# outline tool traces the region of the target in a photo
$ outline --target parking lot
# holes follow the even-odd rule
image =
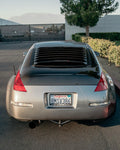
[[[6,88],[8,80],[12,76],[13,72],[13,64],[16,68],[16,71],[24,58],[22,53],[28,50],[28,48],[35,42],[13,42],[11,43],[0,43],[0,150],[37,150],[62,150],[66,149],[73,150],[73,149],[78,150],[120,150],[120,98],[116,93],[117,99],[117,110],[114,116],[108,119],[93,125],[89,122],[85,121],[77,122],[71,122],[67,124],[60,128],[56,125],[48,121],[43,122],[40,126],[32,130],[28,126],[28,122],[21,122],[14,119],[9,116],[6,111],[5,104]]]

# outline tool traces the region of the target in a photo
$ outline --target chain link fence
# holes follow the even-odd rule
[[[44,41],[61,40],[65,40],[65,24],[33,24],[29,25],[10,25],[0,26],[0,41],[4,42],[5,41]]]

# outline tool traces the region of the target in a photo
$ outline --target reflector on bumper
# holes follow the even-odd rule
[[[104,106],[109,104],[109,102],[101,102],[97,103],[89,103],[89,106],[93,107],[98,106]]]
[[[24,107],[31,107],[32,109],[33,106],[34,105],[30,103],[18,102],[11,101],[11,104],[15,106]]]

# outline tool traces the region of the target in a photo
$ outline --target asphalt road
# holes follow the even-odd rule
[[[120,98],[117,94],[117,110],[114,116],[102,122],[93,125],[92,126],[90,122],[81,122],[79,123],[75,122],[71,122],[67,124],[60,128],[56,125],[48,121],[43,122],[40,126],[34,129],[33,130],[28,127],[28,123],[21,122],[9,117],[6,111],[5,105],[5,101],[6,89],[7,83],[10,77],[13,73],[13,69],[12,67],[15,63],[16,68],[19,68],[18,67],[24,58],[23,57],[23,52],[28,50],[28,49],[32,44],[34,42],[19,42],[17,43],[0,43],[0,150],[56,150],[65,150],[63,149],[70,150],[120,150]]]

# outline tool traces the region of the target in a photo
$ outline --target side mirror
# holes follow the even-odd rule
[[[24,58],[27,54],[27,52],[23,52],[23,56]]]
[[[97,57],[101,56],[100,55],[100,53],[95,51],[94,51]]]

